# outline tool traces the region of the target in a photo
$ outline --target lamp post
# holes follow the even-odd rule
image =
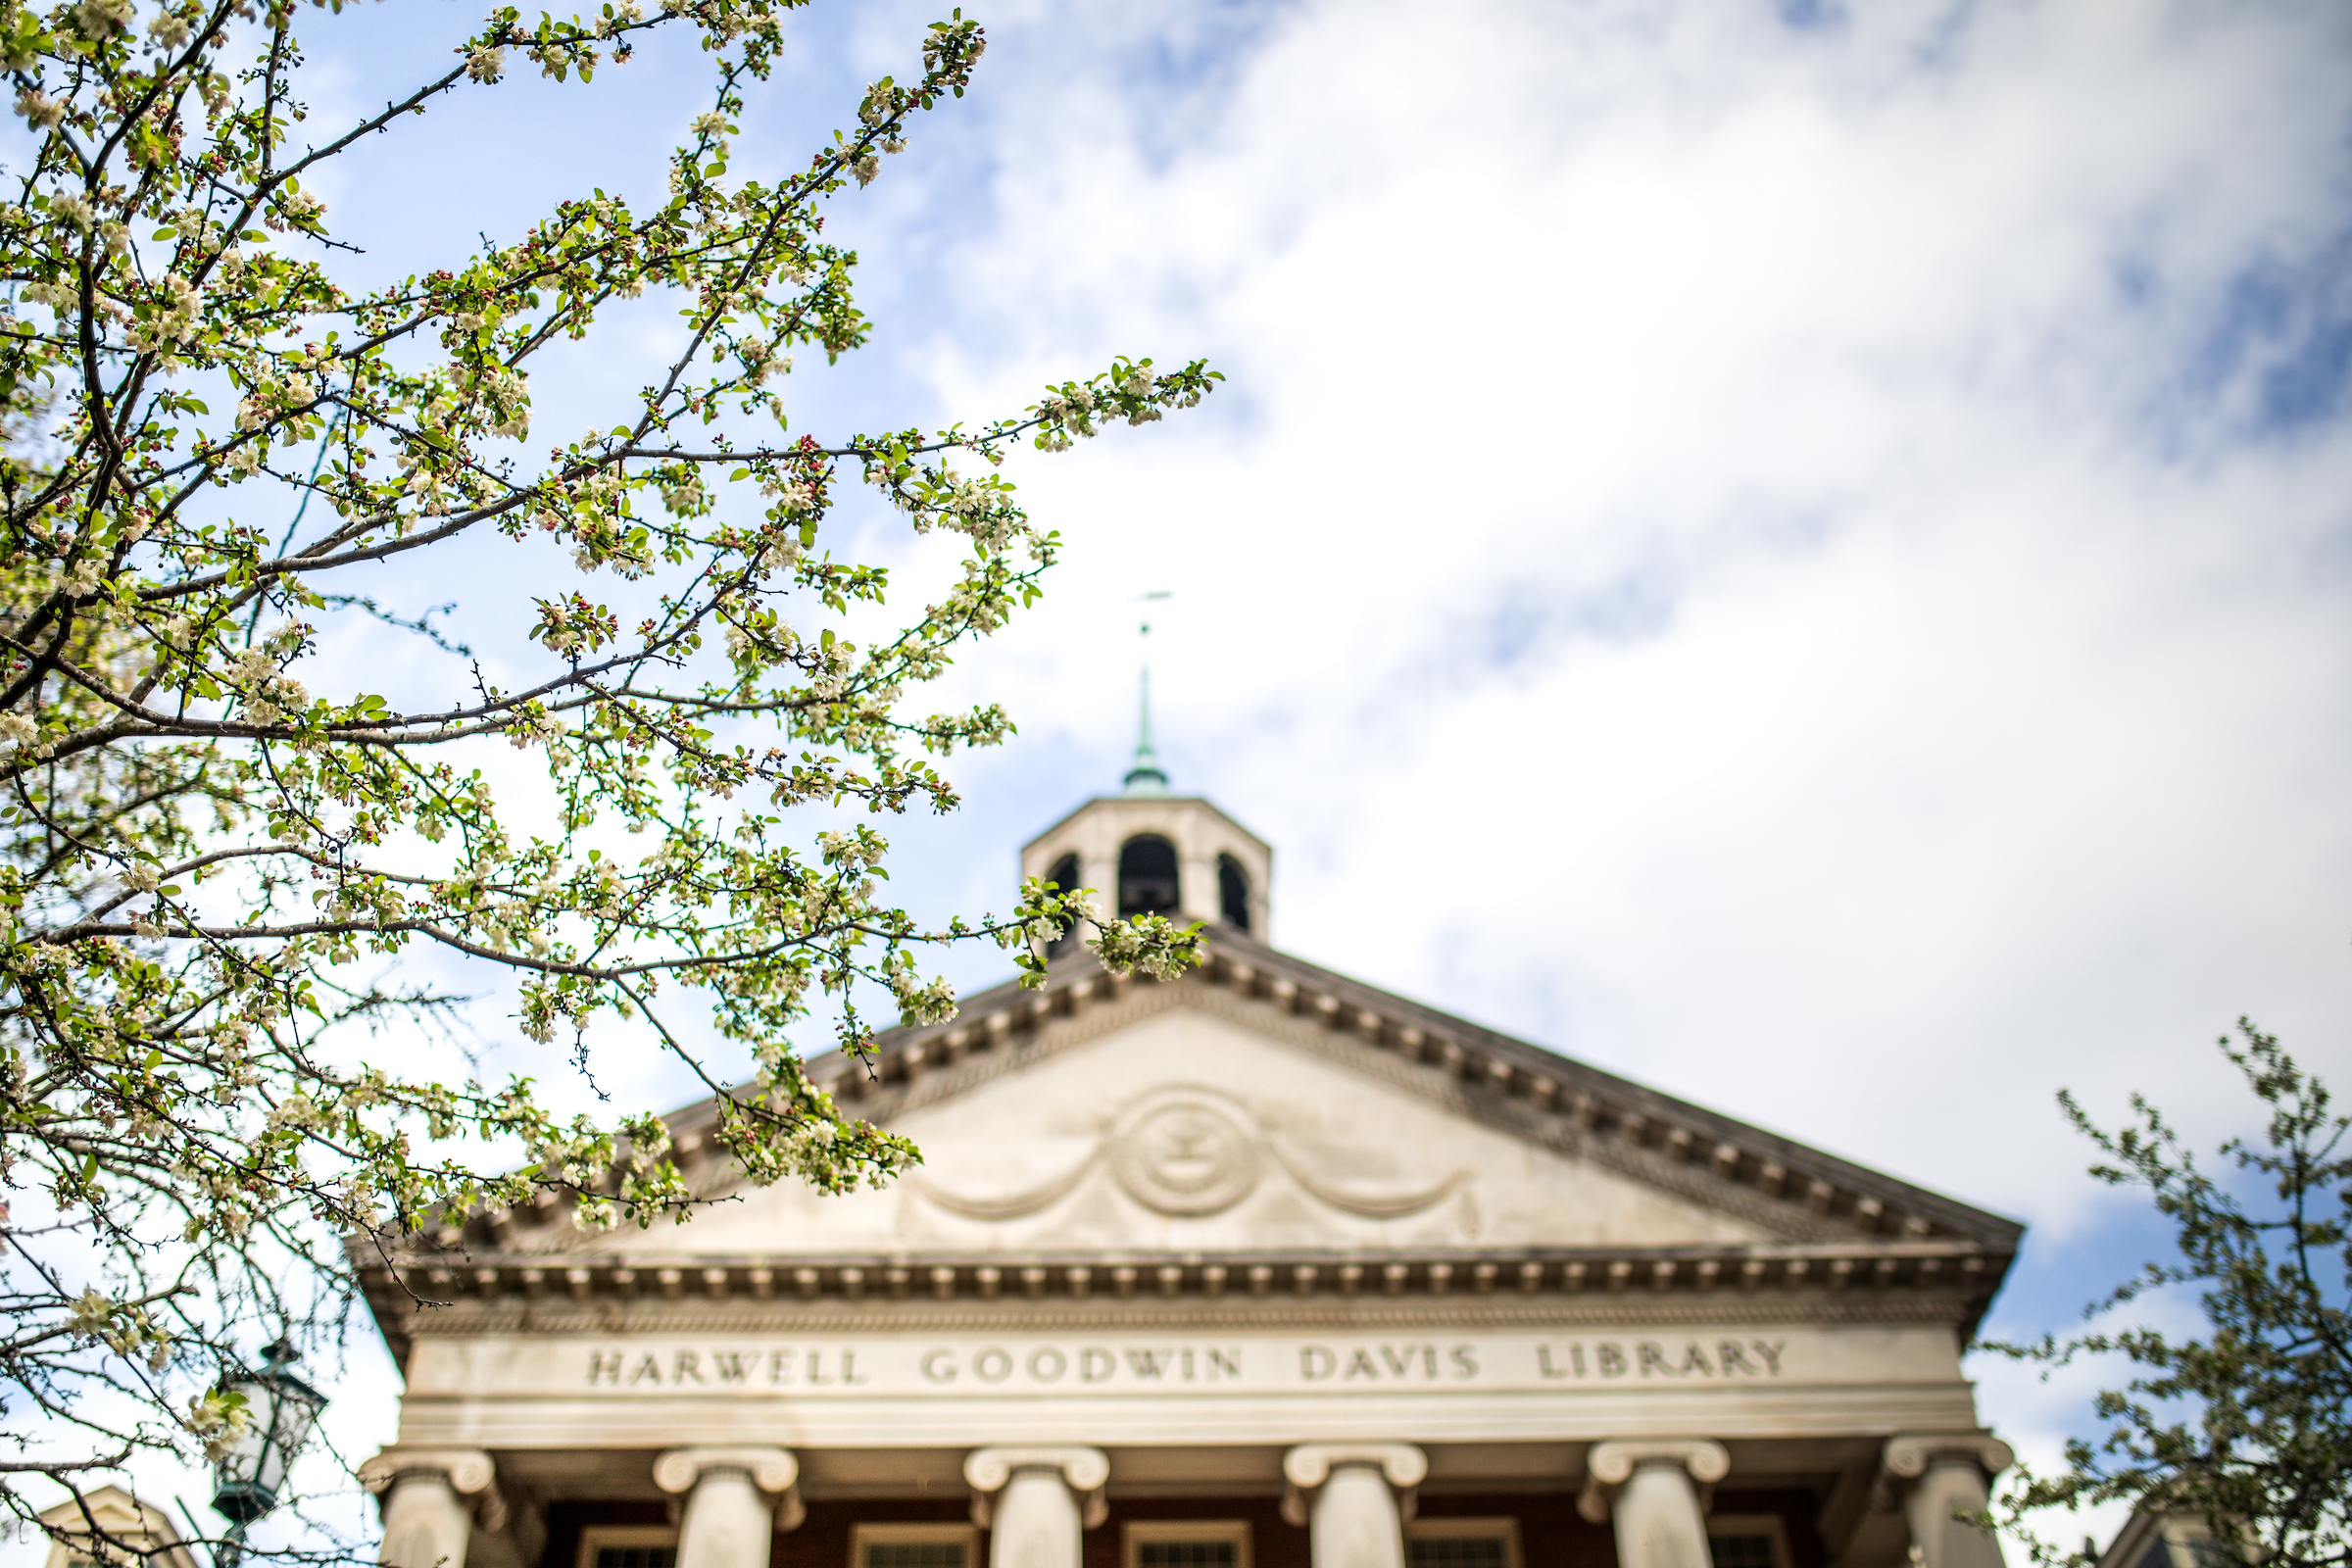
[[[234,1374],[223,1382],[222,1389],[244,1396],[249,1419],[246,1429],[217,1462],[213,1508],[230,1521],[218,1568],[236,1568],[247,1528],[274,1508],[288,1472],[327,1401],[325,1396],[287,1371],[297,1357],[291,1346],[281,1339],[264,1348],[264,1370]]]

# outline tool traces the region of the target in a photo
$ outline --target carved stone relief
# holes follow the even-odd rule
[[[1004,1171],[956,1170],[952,1162],[925,1169],[906,1184],[914,1199],[967,1219],[1004,1222],[1042,1213],[1075,1193],[1100,1172],[1131,1200],[1155,1213],[1180,1219],[1220,1215],[1254,1195],[1278,1174],[1315,1206],[1358,1219],[1391,1220],[1422,1214],[1470,1187],[1474,1173],[1466,1168],[1399,1175],[1388,1172],[1395,1152],[1289,1139],[1233,1097],[1201,1085],[1177,1085],[1158,1088],[1124,1106],[1103,1133],[1090,1143],[1063,1142],[1059,1168],[1025,1173],[1030,1179],[1018,1188],[1004,1182]]]
[[[1165,1215],[1202,1215],[1220,1212],[1249,1195],[1256,1186],[1263,1170],[1252,1121],[1246,1109],[1208,1090],[1178,1086],[1147,1097],[1127,1109],[1110,1133],[1110,1166],[1123,1190],[1136,1200]]]

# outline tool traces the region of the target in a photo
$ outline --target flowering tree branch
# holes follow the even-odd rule
[[[2063,1340],[1989,1344],[1984,1348],[2053,1370],[2080,1359],[2131,1369],[2126,1384],[2097,1394],[2093,1408],[2105,1431],[2067,1444],[2064,1470],[2042,1476],[2024,1469],[2007,1490],[2002,1519],[2045,1565],[2090,1561],[2040,1540],[2033,1527],[2049,1512],[2118,1502],[2201,1522],[2230,1559],[2284,1568],[2339,1568],[2352,1558],[2352,1118],[2334,1111],[2327,1086],[2299,1068],[2273,1038],[2240,1019],[2240,1043],[2219,1042],[2267,1113],[2262,1140],[2232,1139],[2221,1147],[2222,1176],[2206,1170],[2159,1108],[2133,1095],[2133,1122],[2112,1132],[2095,1125],[2070,1096],[2061,1095],[2062,1109],[2102,1154],[2090,1173],[2106,1184],[2144,1192],[2175,1230],[2178,1256],[2154,1261],[2085,1310],[2093,1328]],[[2195,1290],[2204,1332],[2180,1335],[2152,1326],[2098,1327],[2119,1310],[2176,1290]]]
[[[815,831],[793,813],[954,808],[938,760],[1011,733],[998,707],[918,714],[908,696],[1036,598],[1059,540],[1032,524],[999,467],[1016,446],[1045,451],[1199,403],[1216,373],[1125,358],[973,428],[788,435],[793,352],[838,357],[865,341],[850,254],[823,239],[825,203],[871,182],[919,116],[965,92],[985,38],[960,13],[926,31],[917,76],[877,80],[802,170],[772,183],[729,175],[730,138],[779,47],[789,0],[616,0],[586,21],[498,9],[456,46],[457,64],[310,146],[296,146],[304,60],[288,0],[74,0],[43,10],[0,0],[0,50],[29,149],[0,209],[0,1184],[50,1218],[6,1234],[0,1383],[14,1443],[81,1431],[91,1451],[18,1464],[63,1483],[143,1447],[219,1451],[243,1418],[218,1382],[251,1340],[334,1331],[354,1298],[340,1241],[356,1235],[384,1256],[446,1216],[564,1195],[589,1228],[681,1216],[695,1205],[652,1110],[563,1117],[524,1075],[444,1082],[411,1069],[414,1041],[461,1026],[467,996],[400,978],[426,956],[511,991],[520,1058],[565,1035],[583,1071],[591,1027],[670,1054],[721,1099],[719,1140],[753,1183],[803,1180],[828,1192],[888,1179],[916,1156],[906,1142],[844,1115],[805,1074],[784,1033],[823,1002],[848,1052],[867,1047],[856,997],[878,990],[901,1020],[937,1021],[956,1004],[916,952],[976,939],[1006,947],[1030,983],[1085,894],[1031,882],[1008,916],[927,928],[883,898],[889,843],[868,821]],[[657,203],[568,200],[470,258],[371,289],[338,281],[326,210],[303,182],[365,137],[393,133],[450,94],[494,90],[516,58],[582,88],[662,31],[698,37],[710,91]],[[461,546],[514,550],[537,589],[505,606],[528,667],[503,685],[429,624],[342,586],[354,569]],[[675,346],[630,395],[531,457],[533,367],[644,300],[676,309]],[[952,582],[928,604],[900,605],[887,567],[835,556],[827,520],[858,487],[958,550]],[[396,701],[329,651],[353,619],[409,636],[408,689],[447,675],[468,698]],[[1154,918],[1104,925],[1097,951],[1113,968],[1169,976],[1199,957],[1198,935]],[[545,776],[542,807],[503,799],[491,780],[514,747]]]

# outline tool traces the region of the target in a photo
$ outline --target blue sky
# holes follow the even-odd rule
[[[859,250],[874,345],[834,371],[796,371],[796,430],[984,416],[1119,353],[1211,358],[1231,380],[1202,410],[1007,469],[1070,548],[1040,610],[955,671],[950,696],[1010,706],[1021,738],[958,767],[966,811],[897,828],[899,892],[930,910],[1003,906],[1018,843],[1116,778],[1133,736],[1135,594],[1174,590],[1153,612],[1161,758],[1180,788],[1207,793],[1277,846],[1274,940],[1298,954],[2025,1220],[2034,1228],[1996,1327],[2054,1327],[2144,1254],[2148,1227],[2091,1186],[2051,1096],[2070,1085],[2110,1120],[2140,1087],[2210,1142],[2248,1118],[2210,1039],[2247,1011],[2341,1082],[2352,1011],[2352,21],[2330,7],[2224,4],[1382,3],[1015,3],[971,8],[991,29],[978,82],[831,220]],[[436,111],[317,186],[371,277],[432,265],[592,184],[647,196],[698,101],[691,54],[655,50],[583,90],[517,76]],[[792,168],[881,73],[907,74],[928,9],[820,5],[745,122],[738,170]],[[314,124],[379,103],[393,73],[435,70],[469,14],[440,0],[398,0],[309,23]],[[627,387],[667,327],[655,310],[534,386],[542,443]],[[514,548],[489,542],[403,591],[458,601],[461,631],[512,644]],[[2049,1454],[2081,1396],[1985,1369],[1986,1416],[2025,1449]],[[358,1367],[335,1423],[355,1458],[390,1432],[389,1373]],[[919,578],[929,559],[871,523],[871,546]],[[1001,967],[977,952],[949,967],[978,985]]]

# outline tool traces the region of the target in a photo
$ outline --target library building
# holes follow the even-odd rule
[[[2020,1246],[2020,1225],[1283,954],[1275,945],[1271,848],[1210,803],[1174,792],[1146,751],[1119,793],[1086,803],[1021,850],[1019,872],[1102,890],[1102,904],[1206,923],[1210,961],[1171,983],[1107,975],[1072,935],[1042,992],[1006,985],[967,998],[952,1022],[885,1034],[872,1070],[833,1058],[812,1068],[847,1110],[916,1141],[924,1163],[885,1189],[841,1198],[743,1187],[723,1156],[689,1165],[697,1191],[722,1201],[678,1228],[588,1235],[557,1207],[480,1219],[411,1260],[427,1311],[378,1270],[368,1299],[406,1377],[397,1443],[364,1464],[395,1568],[2002,1568],[1997,1542],[1963,1520],[2012,1454],[1981,1422],[1960,1353]],[[710,1107],[670,1118],[690,1159]]]

